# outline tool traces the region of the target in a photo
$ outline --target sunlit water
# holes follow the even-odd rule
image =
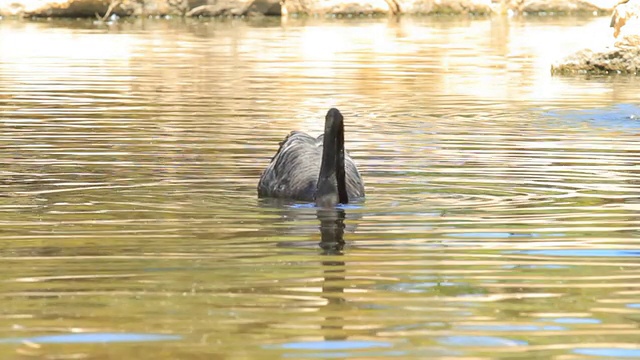
[[[550,77],[549,63],[573,50],[607,41],[609,19],[383,19],[347,20],[265,20],[139,21],[102,27],[88,21],[23,23],[0,21],[0,349],[3,358],[85,359],[182,359],[427,358],[640,357],[640,81],[626,77]],[[319,210],[307,204],[262,202],[256,198],[257,179],[287,132],[295,129],[320,134],[326,110],[337,105],[346,117],[347,145],[366,182],[367,200],[334,210]]]

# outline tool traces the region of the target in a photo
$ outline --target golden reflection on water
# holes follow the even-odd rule
[[[5,354],[34,357],[207,358],[303,358],[308,357],[405,358],[488,358],[496,356],[573,357],[600,351],[611,357],[633,355],[637,346],[639,225],[638,96],[636,78],[550,77],[549,62],[577,48],[608,43],[607,18],[384,19],[348,20],[273,20],[123,21],[107,28],[81,21],[26,23],[0,22],[0,203],[0,257],[7,264],[0,273],[0,347]],[[298,204],[261,202],[256,199],[256,180],[283,137],[294,128],[319,134],[324,113],[335,105],[347,115],[347,146],[365,177],[367,201],[329,212]],[[181,339],[139,339],[139,335],[176,334]]]
[[[197,64],[209,55],[230,57],[238,61],[249,63],[245,75],[270,81],[276,86],[294,86],[306,96],[305,102],[294,108],[325,107],[336,105],[341,99],[330,94],[344,94],[345,90],[363,96],[381,97],[397,92],[397,85],[405,88],[423,86],[414,82],[423,78],[437,89],[438,99],[424,99],[439,103],[447,96],[468,97],[476,101],[501,99],[506,102],[525,100],[529,102],[569,100],[573,97],[602,102],[612,90],[601,87],[586,87],[549,76],[549,63],[575,50],[588,46],[600,46],[610,43],[610,34],[605,30],[607,18],[577,21],[577,26],[566,26],[562,21],[539,27],[520,19],[497,18],[491,21],[404,19],[400,21],[360,21],[345,27],[346,22],[313,22],[301,27],[298,20],[279,27],[249,27],[236,20],[230,26],[208,23],[195,23],[190,30],[201,27],[208,38],[197,38],[197,42],[182,39],[192,34],[185,33],[180,36],[131,31],[136,25],[125,24],[111,29],[98,28],[77,30],[61,27],[44,30],[45,24],[34,23],[2,27],[0,34],[5,40],[0,45],[0,59],[6,77],[24,75],[21,80],[5,83],[19,90],[53,89],[60,82],[69,90],[71,79],[90,81],[96,86],[119,83],[135,83],[136,76],[123,76],[123,71],[143,70],[160,73],[173,86],[181,87],[191,85],[183,83],[203,71]],[[157,62],[142,64],[150,55],[192,63],[166,67]],[[228,76],[239,90],[248,86],[231,67]],[[74,97],[55,99],[58,104],[79,101]],[[481,65],[473,53],[488,52]],[[346,84],[327,80],[332,78],[354,79]],[[322,89],[304,84],[323,82]],[[151,24],[155,27],[171,27],[176,25]],[[366,81],[381,77],[386,79],[380,82]],[[170,96],[173,92],[164,90],[161,95]]]

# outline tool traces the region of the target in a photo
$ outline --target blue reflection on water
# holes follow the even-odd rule
[[[403,351],[387,351],[383,352],[360,352],[356,353],[342,352],[333,352],[329,353],[323,352],[302,354],[298,353],[294,354],[284,354],[283,357],[286,358],[292,358],[296,359],[303,358],[348,358],[379,357],[396,357],[405,356],[408,354]]]
[[[32,337],[12,338],[8,338],[0,339],[0,343],[18,343],[29,342],[43,344],[81,343],[104,343],[127,342],[139,342],[162,341],[180,340],[182,337],[177,335],[157,334],[129,333],[76,333],[72,334],[48,335]]]
[[[601,322],[600,320],[591,318],[570,318],[566,317],[568,318],[559,318],[552,320],[557,323],[568,324],[600,324]]]
[[[303,209],[325,209],[321,207],[317,207],[315,203],[310,203],[304,202],[306,203],[292,203],[288,205],[290,208]],[[336,209],[361,209],[363,208],[362,204],[356,202],[354,203],[344,204],[340,204],[336,205]]]
[[[284,354],[283,357],[288,358],[337,358],[360,357],[364,356],[371,357],[390,356],[394,357],[407,355],[404,351],[393,350],[381,351],[368,351],[364,352],[360,351],[351,353],[346,350],[368,350],[378,348],[388,348],[393,346],[393,343],[379,341],[347,340],[328,340],[326,341],[292,342],[280,344],[265,345],[264,348],[309,351],[320,350],[320,352],[313,352]]]
[[[449,233],[445,235],[449,237],[466,238],[521,238],[523,237],[528,238],[539,237],[539,234],[531,233],[524,233],[518,234],[520,233],[500,232],[467,232],[465,233]]]
[[[393,345],[389,342],[373,341],[359,341],[353,340],[333,341],[327,340],[329,341],[319,341],[297,342],[286,343],[278,345],[274,345],[273,347],[288,349],[311,350],[345,350],[366,349],[380,347],[390,347]]]
[[[456,350],[443,348],[411,350],[396,350],[387,348],[394,346],[394,343],[381,341],[335,340],[321,341],[293,342],[277,344],[264,345],[263,348],[270,349],[283,349],[291,351],[281,355],[282,358],[294,358],[298,359],[309,358],[367,358],[396,357],[405,358],[411,356],[415,356],[426,359],[435,357],[450,356],[460,356],[463,354]]]
[[[518,331],[563,331],[567,329],[561,326],[549,325],[537,326],[539,325],[523,325],[501,324],[488,324],[486,325],[480,324],[476,325],[466,325],[456,326],[457,329],[465,330],[480,331],[501,331],[505,332]]]
[[[570,266],[562,265],[547,264],[533,265],[521,265],[507,264],[509,265],[505,265],[501,266],[501,268],[506,269],[565,269],[569,267]]]
[[[596,356],[606,357],[613,358],[640,358],[640,349],[609,348],[581,348],[577,349],[574,349],[573,352],[578,354]]]
[[[548,112],[547,115],[554,117],[563,119],[569,122],[573,122],[590,123],[592,126],[608,128],[614,128],[617,130],[630,130],[637,131],[640,127],[640,108],[634,105],[628,104],[620,104],[609,108],[573,111],[553,112]]]
[[[522,346],[527,345],[527,342],[519,340],[516,340],[499,337],[485,336],[448,336],[439,338],[438,341],[443,344],[453,346],[480,346],[489,347],[506,346],[510,347],[515,346]]]
[[[519,254],[534,255],[557,256],[566,256],[603,257],[636,257],[640,256],[640,250],[607,249],[542,249],[540,250],[518,250],[504,251],[505,254]]]

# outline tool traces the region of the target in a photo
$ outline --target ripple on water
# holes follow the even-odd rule
[[[573,350],[573,353],[584,355],[613,358],[613,359],[620,358],[640,358],[640,349],[636,348],[613,348],[604,347],[600,348],[578,348]]]
[[[70,333],[72,334],[48,335],[31,337],[17,338],[8,338],[0,339],[0,343],[22,343],[27,342],[39,344],[68,344],[91,343],[110,343],[133,342],[175,341],[183,339],[180,335],[157,334],[131,333]]]
[[[89,357],[108,358],[100,349],[125,351],[124,358],[141,345],[118,347],[117,343],[178,340],[179,355],[166,343],[171,358],[261,358],[267,350],[291,358],[479,358],[494,350],[518,357],[549,345],[545,358],[585,356],[636,357],[637,347],[640,163],[639,128],[638,79],[606,78],[550,78],[547,69],[550,39],[559,47],[585,38],[582,23],[600,32],[608,19],[528,19],[514,21],[493,17],[484,19],[358,19],[322,21],[315,19],[258,19],[120,22],[106,29],[82,21],[0,24],[0,207],[1,262],[8,271],[0,272],[0,329],[8,329],[0,343],[110,343],[92,348]],[[320,134],[326,110],[335,105],[345,114],[347,148],[364,176],[367,200],[341,207],[333,216],[309,204],[292,203],[266,206],[256,198],[257,178],[291,129]],[[136,333],[65,333],[81,324]],[[50,346],[43,349],[50,358],[72,358],[70,354],[49,352],[75,346]],[[24,336],[24,329],[57,335]],[[160,330],[193,336],[154,334]]]
[[[626,249],[543,249],[537,250],[515,250],[503,251],[507,254],[517,254],[538,255],[564,257],[624,257],[622,258],[631,257],[636,257],[640,256],[640,250]]]
[[[564,317],[562,318],[556,318],[552,320],[553,322],[563,324],[598,324],[602,323],[602,321],[598,319],[590,318],[574,318]]]
[[[630,131],[636,133],[640,130],[640,107],[632,104],[618,104],[611,107],[601,109],[579,110],[569,110],[548,112],[547,115],[553,118],[561,119],[571,126],[580,126],[580,123],[602,128],[608,128],[617,131]]]
[[[297,350],[296,353],[285,353],[282,357],[289,358],[338,358],[361,357],[397,357],[406,355],[406,351],[396,350],[383,350],[382,349],[391,348],[395,345],[390,342],[362,340],[326,340],[322,341],[312,341],[292,342],[281,344],[267,345],[263,347],[268,349]],[[381,349],[381,350],[371,350],[373,349]]]
[[[527,341],[508,339],[508,338],[492,336],[482,336],[460,335],[441,337],[437,339],[441,344],[454,346],[475,347],[508,347],[523,346],[527,345]]]
[[[272,345],[269,347],[277,347],[285,349],[314,350],[352,350],[359,349],[380,348],[380,347],[384,348],[393,347],[392,343],[380,341],[348,340],[338,341],[332,341],[328,340],[326,341],[291,342],[278,345]]]

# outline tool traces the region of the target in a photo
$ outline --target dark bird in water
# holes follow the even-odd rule
[[[344,128],[343,117],[339,110],[331,108],[326,115],[324,134],[315,139],[304,132],[292,131],[280,144],[280,148],[262,174],[258,186],[258,196],[315,202],[319,206],[325,207],[334,206],[339,203],[346,204],[355,199],[365,197],[363,181],[353,160],[344,148]]]

